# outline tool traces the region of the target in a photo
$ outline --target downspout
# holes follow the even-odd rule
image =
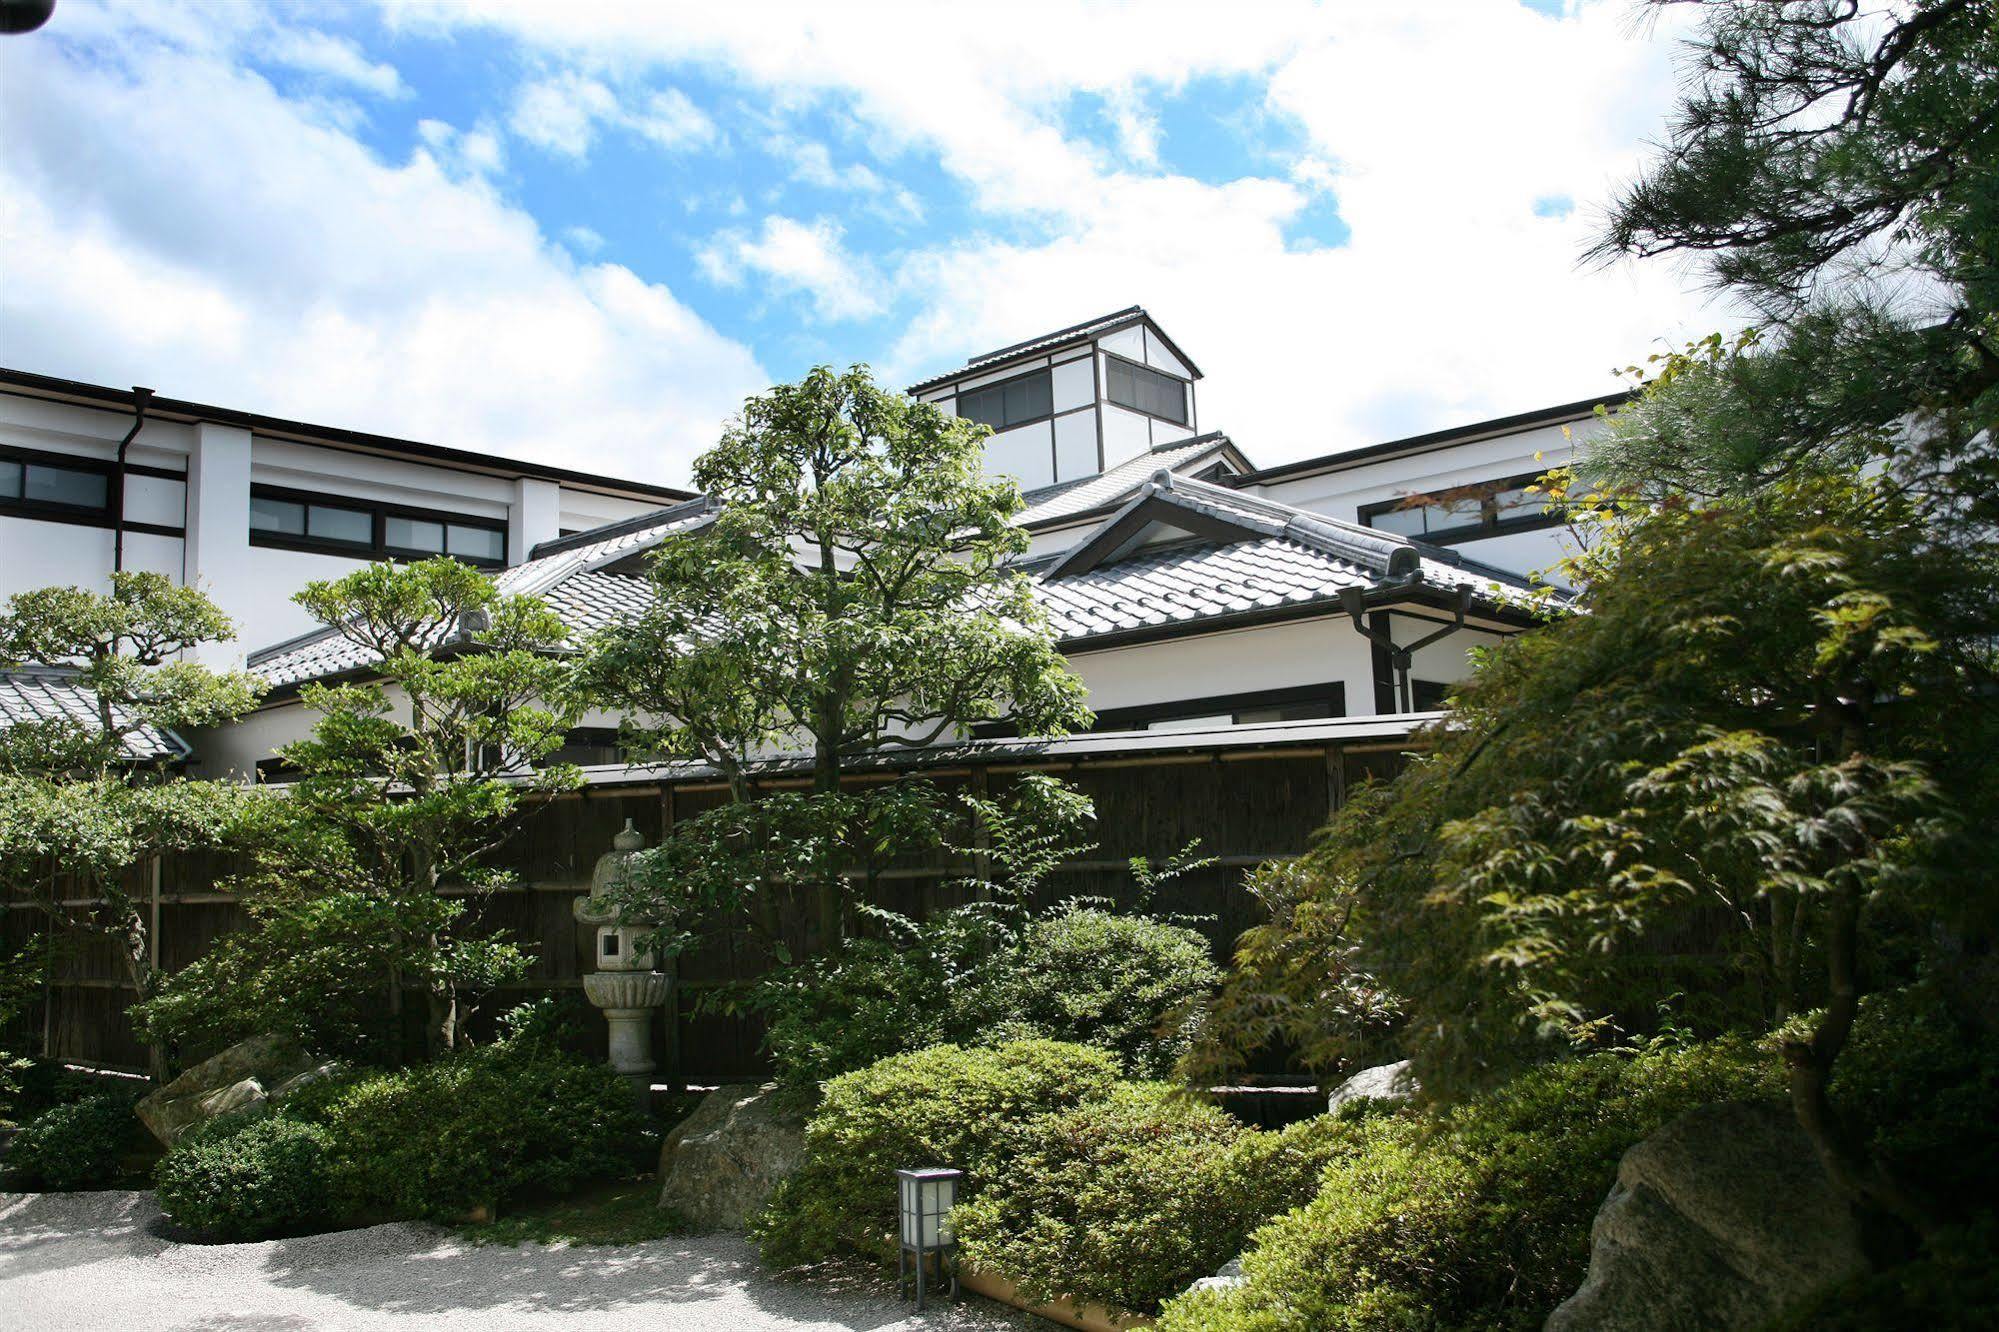
[[[148,405],[153,392],[150,388],[135,386],[132,390],[135,410],[132,425],[118,446],[114,476],[114,572],[122,572],[125,531],[127,452],[143,425]]]
[[[1463,629],[1471,598],[1471,588],[1460,585],[1454,597],[1452,622],[1408,645],[1397,645],[1389,632],[1378,630],[1365,622],[1366,601],[1365,589],[1350,586],[1341,590],[1339,601],[1360,634],[1388,652],[1396,680],[1400,713],[1414,712],[1411,679],[1414,652]]]

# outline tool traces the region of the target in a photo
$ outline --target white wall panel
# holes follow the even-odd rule
[[[112,557],[112,532],[107,528],[43,521],[7,515],[0,517],[0,598],[36,588],[58,585],[74,585],[101,591],[107,590]]]
[[[1014,476],[1025,490],[1052,484],[1054,480],[1051,423],[1045,421],[995,434],[986,443],[985,468],[989,474]]]
[[[185,513],[185,485],[183,481],[128,473],[125,484],[125,515],[128,522],[139,522],[165,526],[182,527]]]
[[[1058,480],[1068,480],[1096,474],[1099,470],[1097,426],[1095,411],[1084,410],[1056,419],[1054,423]]]
[[[1177,425],[1157,418],[1150,418],[1150,430],[1152,447],[1159,447],[1194,437],[1194,431],[1190,428]]]
[[[1145,351],[1142,325],[1135,325],[1103,336],[1098,340],[1100,347],[1134,361],[1144,363]]]
[[[1184,379],[1192,379],[1192,370],[1168,349],[1162,340],[1148,328],[1144,330],[1144,360],[1146,364],[1166,371]]]
[[[1348,715],[1367,715],[1373,712],[1372,659],[1369,646],[1343,617],[1328,616],[1205,635],[1178,638],[1071,656],[1068,662],[1088,686],[1090,707],[1103,710],[1338,681],[1343,685]]]
[[[1052,391],[1053,411],[1059,412],[1091,404],[1095,398],[1095,384],[1091,359],[1086,358],[1056,366],[1052,372]]]
[[[1107,469],[1147,451],[1151,448],[1150,418],[1105,402],[1102,410],[1104,464]]]

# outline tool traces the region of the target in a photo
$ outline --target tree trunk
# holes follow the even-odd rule
[[[1828,1005],[1809,1039],[1787,1039],[1781,1047],[1791,1101],[1797,1119],[1811,1141],[1830,1180],[1858,1206],[1886,1211],[1927,1240],[1942,1224],[1933,1206],[1857,1142],[1831,1103],[1828,1089],[1832,1068],[1848,1040],[1859,1006],[1856,961],[1860,903],[1858,889],[1847,889],[1833,899],[1829,913],[1826,945],[1830,991]]]

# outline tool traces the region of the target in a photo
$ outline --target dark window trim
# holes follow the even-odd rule
[[[446,554],[388,546],[385,537],[386,519],[390,516],[497,531],[501,539],[502,555],[498,561],[452,556],[475,568],[504,569],[511,552],[507,521],[445,511],[255,483],[250,488],[251,497],[369,513],[371,541],[364,543],[271,532],[251,527],[248,542],[253,546],[379,560],[410,562]]]
[[[1332,704],[1334,716],[1347,716],[1343,681],[1332,682],[1179,700],[1100,711],[1092,730],[1101,731],[1129,730],[1155,722],[1226,712],[1232,717],[1242,712],[1299,703],[1326,702]]]
[[[1051,410],[1045,414],[1011,423],[1003,427],[988,427],[996,435],[1043,422],[1051,421],[1059,414],[1053,408],[1052,365],[1043,365],[1005,378],[984,383],[968,388],[960,388],[953,395],[954,412],[965,419],[961,404],[963,396],[968,393],[981,393],[996,389],[1002,389],[1008,385],[1038,375],[1049,376]]]
[[[69,454],[9,446],[0,446],[0,459],[20,463],[25,466],[36,465],[102,476],[106,483],[106,499],[102,505],[80,505],[25,498],[0,497],[0,513],[21,517],[46,519],[76,524],[109,527],[113,525],[116,500],[115,467],[112,462]]]
[[[1172,380],[1181,385],[1183,405],[1186,409],[1186,419],[1177,419],[1156,413],[1109,398],[1108,376],[1103,386],[1103,400],[1110,405],[1184,429],[1191,429],[1194,416],[1191,391],[1193,380],[1183,378],[1170,372],[1103,348],[1103,356],[1110,361],[1120,361],[1141,370]]]
[[[1503,535],[1542,530],[1564,525],[1564,519],[1544,511],[1527,517],[1498,520],[1484,515],[1478,523],[1414,535],[1409,538],[1430,545],[1442,546]],[[1477,486],[1508,488],[1537,484],[1547,473],[1543,471],[1450,487],[1360,506],[1356,514],[1363,526],[1375,527],[1374,518],[1383,513],[1423,507],[1409,501]]]

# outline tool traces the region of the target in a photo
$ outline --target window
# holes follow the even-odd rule
[[[26,513],[42,513],[50,516],[105,515],[110,507],[110,471],[108,466],[82,460],[72,463],[41,454],[11,453],[0,455],[0,506]]]
[[[1557,525],[1560,520],[1549,512],[1548,496],[1528,491],[1537,477],[1520,477],[1468,485],[1361,507],[1359,515],[1365,526],[1442,545],[1507,532],[1533,530]]]
[[[1041,370],[1024,376],[960,393],[958,399],[958,415],[1000,431],[1052,416],[1052,376],[1049,370]]]
[[[1107,397],[1114,403],[1183,425],[1188,423],[1185,386],[1180,379],[1113,356],[1107,358]]]
[[[251,544],[342,554],[372,559],[420,559],[445,554],[479,567],[502,567],[506,561],[506,530],[504,522],[352,501],[332,502],[307,493],[253,486],[250,507]]]
[[[1345,715],[1343,684],[1331,683],[1199,698],[1099,712],[1094,730],[1102,731],[1184,731],[1273,722],[1340,717]]]

